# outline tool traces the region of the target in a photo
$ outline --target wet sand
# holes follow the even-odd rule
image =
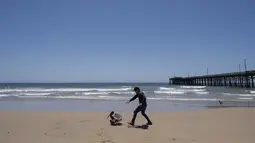
[[[223,109],[212,109],[195,111],[175,112],[177,113],[165,112],[158,112],[148,113],[154,124],[147,129],[129,128],[126,122],[130,120],[132,116],[132,113],[122,113],[124,116],[123,126],[114,127],[110,125],[108,120],[106,118],[109,113],[107,112],[53,112],[31,111],[0,111],[0,142],[3,143],[131,143],[129,142],[140,143],[204,143],[255,143],[255,108],[225,108]],[[136,124],[141,126],[146,120],[138,113]]]

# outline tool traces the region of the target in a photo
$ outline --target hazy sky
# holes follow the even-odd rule
[[[195,75],[201,75],[206,73],[206,68],[209,68],[209,74],[227,72],[238,71],[238,65],[243,63],[243,58],[247,58],[248,69],[255,69],[255,0],[249,0],[128,0],[25,0],[0,0],[0,82],[88,82],[141,81],[145,82],[150,81],[167,81],[169,76],[174,74],[178,76]]]

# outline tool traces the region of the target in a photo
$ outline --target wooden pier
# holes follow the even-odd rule
[[[209,75],[200,76],[186,77],[174,77],[169,79],[169,84],[178,85],[182,85],[209,86],[223,86],[236,87],[251,88],[255,88],[254,82],[255,78],[255,70],[249,70],[251,71],[238,72],[228,73]]]

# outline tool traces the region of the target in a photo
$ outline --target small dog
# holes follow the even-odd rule
[[[113,110],[108,116],[107,119],[110,117],[111,118],[110,121],[111,125],[115,126],[119,126],[122,125],[121,120],[122,122],[122,116],[120,114],[116,113],[115,114]]]

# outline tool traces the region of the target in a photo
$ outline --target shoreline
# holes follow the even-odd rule
[[[4,100],[0,101],[0,110],[24,110],[45,111],[51,111],[72,112],[109,112],[113,110],[124,112],[133,112],[133,111],[137,106],[139,101],[135,101],[127,105],[125,101],[109,101],[91,100],[69,100],[65,99],[61,100],[55,99],[57,100],[43,100],[35,99],[37,100],[29,99],[27,100]],[[148,106],[146,111],[149,112],[177,112],[189,110],[196,110],[207,109],[207,107],[201,106],[194,106],[169,102],[163,101],[148,101]]]
[[[17,99],[9,99],[7,100],[0,100],[0,110],[13,110],[44,111],[67,112],[109,112],[113,110],[121,112],[132,112],[137,107],[138,101],[131,102],[130,104],[126,104],[124,100],[123,101],[113,100],[87,100],[65,99]],[[203,110],[214,108],[222,108],[247,107],[254,108],[255,102],[253,104],[246,102],[225,102],[224,100],[221,106],[217,101],[211,102],[200,102],[192,101],[188,102],[182,101],[177,102],[173,101],[162,101],[148,100],[148,105],[147,112],[180,112],[184,111]]]
[[[255,108],[221,108],[217,109],[199,110],[194,111],[174,112],[149,112],[148,115],[154,123],[146,130],[133,128],[129,128],[126,123],[132,116],[132,112],[122,112],[124,126],[110,126],[109,122],[106,118],[110,112],[58,112],[36,111],[14,111],[0,110],[0,143],[32,143],[36,142],[43,143],[53,142],[70,143],[90,142],[101,143],[130,143],[128,142],[153,143],[157,142],[164,143],[174,142],[183,143],[189,142],[196,143],[213,143],[217,142],[232,143],[239,143],[243,142],[248,143],[255,143],[255,126],[254,122],[255,118]],[[140,125],[145,123],[145,119],[139,113],[135,124]]]

